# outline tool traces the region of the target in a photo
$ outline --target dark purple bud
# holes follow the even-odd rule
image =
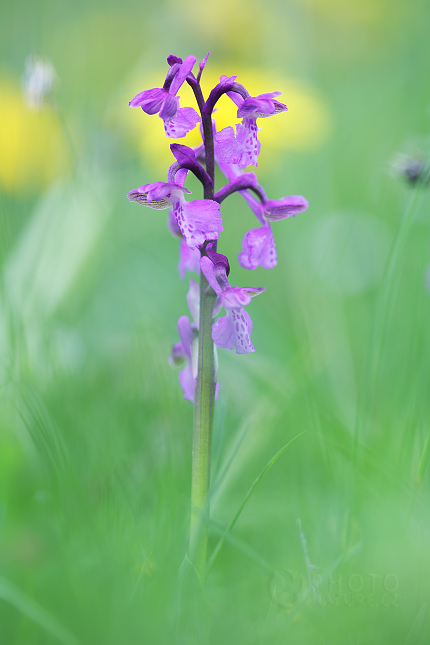
[[[171,353],[169,357],[169,362],[172,367],[180,366],[184,365],[187,359],[187,355],[181,342],[175,343],[172,347]]]
[[[208,53],[199,64],[199,67],[200,71],[203,71],[209,55],[209,53]]]
[[[170,68],[166,76],[166,78],[163,87],[164,90],[168,91],[174,78],[178,72],[181,66],[179,63],[174,63]]]
[[[208,256],[214,265],[215,271],[219,274],[225,273],[226,276],[228,276],[230,272],[230,267],[228,259],[226,256],[218,253],[214,250],[215,242],[209,242],[206,248],[207,257]]]
[[[168,64],[171,66],[172,66],[177,63],[182,64],[182,59],[178,57],[173,55],[169,55],[167,59]]]
[[[195,154],[194,150],[182,144],[173,143],[170,147],[172,152],[180,166],[189,170],[197,177],[204,187],[212,187],[212,181],[210,177],[197,160]]]

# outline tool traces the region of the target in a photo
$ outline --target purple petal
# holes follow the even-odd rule
[[[172,347],[171,353],[169,357],[169,364],[172,366],[179,366],[183,364],[187,357],[183,347],[182,343],[178,342],[180,343],[175,343]]]
[[[243,124],[236,125],[236,138],[241,150],[241,156],[238,163],[239,167],[244,168],[250,165],[258,166],[258,158],[261,145],[257,138],[258,128],[255,119],[248,118],[244,120]]]
[[[228,311],[226,316],[217,319],[212,328],[212,337],[216,345],[221,348],[232,350],[236,347],[236,353],[242,354],[254,352],[255,348],[251,342],[252,321],[248,314],[242,306],[240,308]]]
[[[179,374],[179,381],[182,389],[184,393],[183,398],[188,400],[193,403],[194,401],[194,381],[191,362],[184,367]]]
[[[168,91],[174,78],[176,75],[181,65],[178,63],[174,63],[170,68],[166,76],[165,81],[163,85],[163,90]]]
[[[203,256],[200,261],[200,267],[209,284],[215,292],[216,294],[221,295],[223,289],[228,288],[228,282],[225,270],[220,272],[217,269],[214,263],[207,256]]]
[[[200,268],[200,253],[197,248],[193,249],[188,246],[185,239],[181,236],[182,238],[180,244],[180,258],[178,266],[179,271],[181,279],[184,279],[186,270],[195,272],[199,274]]]
[[[182,240],[182,235],[177,223],[176,218],[174,214],[173,209],[171,209],[167,220],[167,227],[172,236],[181,238]]]
[[[181,168],[176,172],[175,183],[176,183],[180,186],[184,186],[185,181],[187,177],[189,171],[185,168]]]
[[[244,98],[242,95],[237,93],[238,92],[226,92],[227,96],[239,107],[241,106],[245,99]]]
[[[167,59],[168,64],[171,66],[172,66],[177,63],[182,64],[182,59],[174,55],[169,55]]]
[[[136,202],[142,205],[159,210],[167,209],[171,207],[170,203],[163,199],[155,201],[148,201],[147,197],[147,193],[143,193],[136,189],[131,191],[127,194],[127,198],[132,202]]]
[[[238,260],[242,267],[253,270],[260,266],[267,269],[271,269],[275,267],[277,263],[277,258],[276,247],[270,225],[266,225],[259,228],[248,231],[245,236],[242,242],[243,250],[238,256]]]
[[[143,186],[138,189],[139,190],[143,189],[148,195],[148,201],[164,199],[170,203],[174,202],[178,199],[182,197],[184,193],[191,194],[191,191],[175,183],[159,182],[154,182],[154,183]]]
[[[185,107],[177,110],[175,117],[164,122],[165,134],[170,138],[179,138],[183,137],[196,126],[197,123],[201,121],[201,118],[193,108],[189,107]]]
[[[199,70],[202,72],[204,70],[205,66],[206,63],[209,55],[209,52],[202,60],[199,64]]]
[[[235,333],[234,324],[231,317],[227,314],[226,316],[220,317],[216,320],[212,327],[212,338],[216,346],[224,349],[233,350],[235,346]]]
[[[189,309],[194,321],[194,323],[197,329],[199,328],[199,322],[200,300],[200,290],[199,285],[194,279],[190,278],[189,283],[189,290],[186,297]]]
[[[129,103],[129,107],[142,107],[143,110],[149,114],[154,114],[158,112],[162,105],[165,99],[167,92],[160,88],[155,88],[151,89],[145,90],[135,96]]]
[[[239,164],[242,155],[242,151],[236,139],[234,130],[232,126],[230,126],[215,134],[216,157],[218,161],[228,164]]]
[[[250,165],[258,166],[258,157],[260,150],[260,143],[257,136],[258,128],[255,119],[245,119],[242,124],[236,124],[236,137],[235,137],[233,128],[230,126],[222,130],[215,135],[215,140],[216,154],[218,162],[235,165],[239,168],[244,168]],[[241,173],[235,172],[236,176]]]
[[[308,207],[308,202],[302,195],[293,195],[284,197],[279,200],[267,200],[264,204],[264,218],[268,221],[275,221],[284,219],[290,216],[294,216],[298,213],[305,211]]]
[[[189,319],[188,316],[184,315],[179,318],[177,325],[178,331],[182,346],[186,355],[191,362],[191,352],[192,342],[194,338],[194,332]]]
[[[190,193],[190,191],[174,183],[156,182],[155,183],[143,185],[138,188],[131,191],[127,194],[127,197],[130,201],[134,201],[146,206],[156,209],[165,209],[176,204],[176,202],[182,198],[184,193]]]
[[[206,251],[207,255],[214,265],[218,275],[226,276],[222,280],[227,282],[227,278],[230,272],[230,267],[228,259],[226,256],[218,253],[214,249],[216,242],[210,242],[207,244]]]
[[[175,116],[178,110],[179,105],[179,101],[176,97],[169,95],[171,94],[166,93],[165,101],[162,108],[159,113],[160,118],[162,118],[165,122],[174,119]]]
[[[261,114],[269,115],[273,115],[275,111],[275,107],[273,101],[267,98],[253,97],[248,97],[240,106],[237,113],[238,118],[257,118]]]
[[[262,94],[256,97],[248,97],[239,107],[237,114],[238,118],[242,118],[246,119],[251,118],[255,119],[268,117],[287,110],[287,106],[273,98],[281,94],[278,92],[273,92],[271,93]]]
[[[222,222],[220,215],[220,205],[212,200],[200,199],[189,202],[183,201],[178,201],[175,207],[175,213],[178,224],[185,239],[188,245],[192,248],[202,245],[207,240],[216,240],[219,236],[219,232],[223,231]]]
[[[220,301],[226,310],[229,310],[250,304],[252,297],[259,295],[265,291],[265,287],[258,288],[242,287],[229,287],[224,289],[220,296]]]
[[[196,57],[189,55],[184,61],[181,66],[178,72],[173,80],[169,90],[169,93],[174,97],[184,82],[191,71],[193,67],[196,62]]]

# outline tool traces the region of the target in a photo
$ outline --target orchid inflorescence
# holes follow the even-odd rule
[[[217,252],[217,241],[223,229],[220,211],[222,201],[235,192],[240,192],[257,218],[259,226],[248,231],[244,237],[238,259],[242,267],[253,270],[258,267],[273,268],[277,263],[276,247],[270,223],[304,212],[309,204],[303,196],[293,195],[276,200],[268,199],[254,172],[243,170],[250,165],[258,166],[259,147],[257,119],[269,117],[286,111],[287,107],[276,99],[281,92],[272,92],[252,97],[234,76],[222,76],[205,102],[200,81],[208,56],[200,62],[197,77],[192,72],[197,59],[191,55],[183,60],[175,56],[169,56],[167,61],[170,66],[163,87],[145,90],[136,95],[128,105],[140,108],[149,115],[158,114],[163,121],[166,136],[170,138],[182,138],[200,122],[203,144],[195,149],[176,143],[171,144],[170,148],[176,160],[168,170],[167,181],[143,185],[127,194],[128,199],[154,209],[169,209],[168,228],[180,241],[179,273],[182,280],[187,270],[202,273],[217,296],[213,311],[214,318],[224,306],[226,315],[218,318],[212,325],[212,339],[217,347],[232,350],[242,354],[256,351],[251,341],[252,320],[244,307],[250,303],[252,297],[263,292],[265,288],[243,288],[230,285],[228,278],[231,269],[227,257]],[[186,316],[179,317],[178,328],[181,343],[174,344],[170,360],[172,364],[187,363],[178,377],[186,399],[193,401],[195,388],[199,325],[199,286],[191,279],[187,300],[193,322]],[[217,132],[212,114],[217,102],[224,93],[237,105],[237,117],[242,119],[242,123],[236,125],[236,133],[231,126]],[[185,195],[190,192],[184,185],[189,171],[202,183],[205,198],[187,201]],[[177,93],[185,81],[192,87],[200,114],[191,107],[180,107]],[[215,161],[229,182],[215,193],[214,180]]]

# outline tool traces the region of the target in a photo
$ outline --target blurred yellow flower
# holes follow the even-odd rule
[[[210,90],[217,84],[222,73],[239,75],[237,79],[253,96],[266,92],[281,91],[283,95],[278,98],[288,106],[288,112],[264,119],[256,121],[261,130],[259,137],[262,146],[259,167],[259,171],[269,170],[278,162],[283,152],[289,150],[311,149],[320,146],[327,138],[330,132],[330,119],[327,107],[314,90],[302,83],[262,69],[252,69],[238,70],[231,65],[216,72],[211,71],[208,65],[202,76],[202,87],[205,98],[209,95]],[[162,120],[156,116],[148,116],[138,108],[130,109],[124,104],[122,118],[130,137],[137,145],[143,159],[161,170],[174,161],[168,145],[175,140],[165,138]],[[240,122],[236,115],[237,107],[227,96],[223,96],[218,103],[214,115],[218,130]],[[166,70],[161,70],[157,75],[151,75],[134,82],[128,100],[144,89],[162,86]],[[181,106],[196,106],[191,88],[185,83],[179,91]],[[199,126],[182,138],[175,141],[190,146],[197,146],[201,141]]]
[[[34,189],[39,186],[44,187],[50,183],[55,177],[63,173],[68,168],[69,153],[65,136],[54,110],[49,106],[37,111],[25,105],[20,87],[8,79],[0,79],[0,187],[9,192],[14,192]]]

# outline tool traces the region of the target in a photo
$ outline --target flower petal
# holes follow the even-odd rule
[[[177,221],[182,233],[188,245],[192,248],[202,245],[207,240],[216,240],[219,236],[219,232],[223,232],[222,220],[220,216],[220,205],[213,200],[201,199],[188,202],[184,199],[177,202],[174,208]]]
[[[199,285],[194,279],[190,278],[189,283],[189,290],[186,297],[189,310],[193,318],[195,326],[198,330],[199,324],[200,298],[200,290]]]
[[[221,294],[224,288],[228,287],[228,282],[225,276],[225,270],[224,272],[224,276],[219,276],[219,275],[213,262],[207,256],[203,256],[200,261],[200,267],[209,284],[218,296]],[[221,278],[220,280],[217,278]]]
[[[161,109],[159,113],[160,118],[162,118],[165,122],[174,119],[179,107],[179,102],[177,98],[173,96],[166,92],[165,100]]]
[[[236,139],[233,127],[230,126],[216,133],[215,138],[216,152],[217,160],[218,160],[227,164],[239,164],[242,154],[241,149]]]
[[[186,271],[193,271],[199,274],[200,268],[200,251],[196,248],[190,248],[187,244],[185,238],[182,237],[180,244],[180,258],[178,266],[179,271],[181,279],[184,279]]]
[[[127,195],[128,200],[133,201],[145,206],[155,209],[160,210],[166,209],[171,207],[170,203],[163,199],[158,200],[148,201],[147,198],[148,193],[142,193],[137,189],[130,191]]]
[[[168,92],[160,88],[152,88],[139,93],[129,102],[129,107],[142,107],[143,110],[149,114],[156,114],[162,106]]]
[[[176,115],[172,119],[164,121],[164,127],[167,137],[172,138],[182,138],[190,131],[195,128],[196,124],[201,121],[201,118],[193,108],[189,107],[185,107],[177,110]]]
[[[194,381],[192,367],[191,363],[188,363],[179,374],[179,381],[182,389],[184,393],[183,398],[193,403],[194,399]]]
[[[239,167],[244,168],[250,165],[258,166],[258,158],[261,145],[257,138],[258,128],[255,119],[244,119],[243,124],[236,124],[236,138],[241,150],[241,156],[238,163]]]
[[[183,365],[187,357],[183,347],[182,343],[178,342],[180,343],[176,343],[172,346],[172,350],[168,360],[170,365],[174,367]]]
[[[241,354],[254,352],[255,348],[251,342],[252,321],[248,314],[242,306],[240,308],[228,311],[226,316],[217,319],[212,328],[212,337],[215,343],[218,347],[230,350],[236,349],[236,353]]]
[[[194,332],[188,316],[184,315],[179,318],[177,325],[179,335],[184,351],[186,355],[191,362],[191,352],[192,342],[194,338]]]
[[[193,67],[197,60],[195,56],[189,55],[183,62],[170,87],[169,92],[174,97],[182,85],[185,81],[190,72],[192,71]]]
[[[242,267],[253,270],[260,266],[267,269],[271,269],[275,267],[277,263],[277,258],[276,247],[272,231],[269,225],[265,225],[259,228],[253,229],[247,232],[242,242],[243,250],[238,256],[238,260]]]
[[[268,221],[275,221],[284,219],[290,216],[294,216],[298,213],[305,211],[308,207],[308,202],[302,195],[293,195],[284,197],[279,200],[267,200],[264,204],[264,219]]]

